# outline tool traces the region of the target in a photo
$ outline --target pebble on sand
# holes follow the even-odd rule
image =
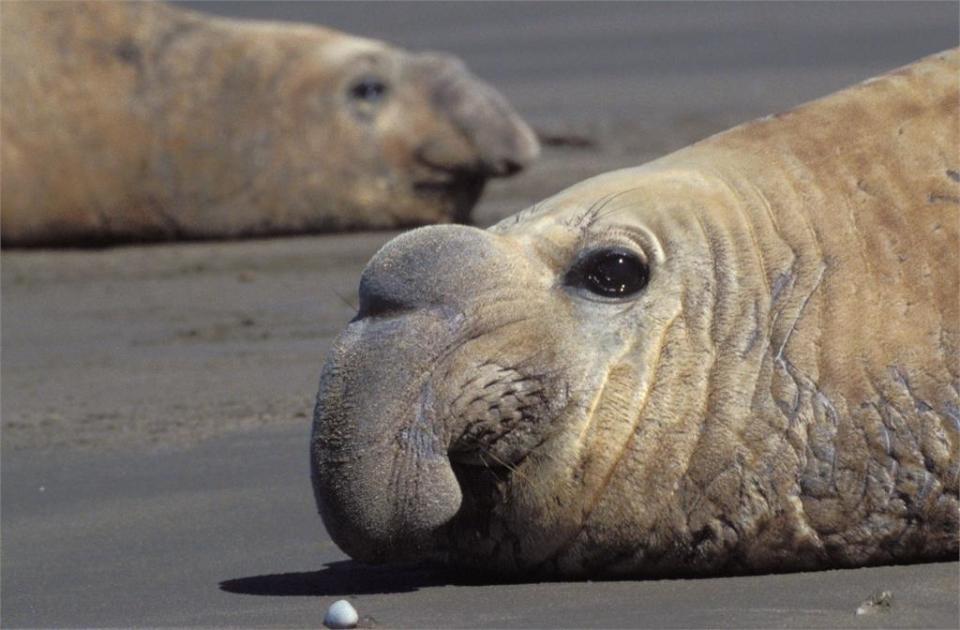
[[[889,612],[893,601],[893,596],[891,591],[878,591],[862,602],[856,611],[856,615],[871,615]]]
[[[323,621],[324,625],[331,629],[346,629],[355,628],[359,620],[357,611],[347,600],[338,600],[329,607]]]

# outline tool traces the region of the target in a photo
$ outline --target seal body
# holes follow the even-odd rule
[[[488,177],[508,175],[529,164],[539,150],[533,133],[496,91],[470,75],[458,59],[438,54],[413,54],[372,41],[313,26],[217,19],[154,2],[10,2],[2,5],[2,236],[4,245],[59,244],[185,238],[220,238],[358,228],[379,228],[466,220]]]
[[[372,562],[418,556],[500,572],[553,576],[682,575],[811,569],[952,558],[958,553],[958,478],[960,474],[960,329],[958,254],[960,249],[960,54],[954,49],[790,111],[738,127],[651,163],[587,180],[487,230],[432,226],[401,235],[372,258],[360,281],[360,312],[337,341],[321,377],[311,450],[314,487],[319,509],[334,540],[351,556]]]

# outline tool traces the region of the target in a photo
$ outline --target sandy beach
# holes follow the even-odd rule
[[[353,602],[368,627],[958,627],[957,562],[772,576],[686,580],[531,584],[471,584],[458,577],[412,568],[375,568],[353,563],[330,542],[315,511],[308,475],[307,442],[319,370],[333,338],[354,314],[357,280],[367,259],[396,233],[375,232],[229,242],[200,242],[85,250],[4,250],[0,259],[2,295],[2,357],[0,396],[2,419],[2,623],[3,627],[320,626],[326,606],[344,596]],[[491,182],[473,217],[484,227],[593,174],[642,163],[749,119],[784,110],[958,43],[957,3],[636,4],[522,3],[189,3],[185,5],[226,16],[314,21],[411,48],[452,51],[505,94],[545,140],[543,156],[533,168],[515,178]],[[880,589],[894,593],[890,611],[857,617],[856,606]]]

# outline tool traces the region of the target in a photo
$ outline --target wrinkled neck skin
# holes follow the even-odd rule
[[[484,232],[467,227],[427,228],[407,233],[384,247],[363,272],[358,316],[339,339],[322,376],[312,443],[314,486],[321,513],[334,540],[351,556],[368,561],[428,558],[497,572],[551,577],[682,575],[839,567],[956,556],[960,470],[957,272],[957,225],[958,180],[955,60],[937,82],[914,72],[855,88],[784,116],[744,126],[647,165],[590,179]],[[650,281],[639,295],[616,301],[597,299],[564,283],[566,273],[581,252],[602,247],[629,249],[649,261]],[[837,143],[851,133],[859,141],[836,152]]]
[[[789,420],[766,412],[774,408],[770,371],[789,362],[781,353],[824,266],[816,252],[803,261],[778,235],[762,192],[737,174],[699,166],[695,160],[669,160],[596,182],[596,191],[585,188],[566,202],[589,213],[571,214],[566,224],[590,233],[642,233],[653,246],[641,248],[652,260],[653,274],[643,296],[618,312],[605,304],[577,305],[571,328],[621,326],[621,341],[600,354],[602,361],[589,369],[594,376],[576,410],[562,421],[569,426],[545,452],[571,454],[565,463],[537,463],[539,474],[567,478],[550,514],[554,520],[537,554],[536,571],[551,575],[677,574],[778,568],[778,559],[768,556],[779,544],[790,557],[797,549],[793,541],[806,535],[795,479],[799,459],[786,438]],[[590,335],[578,338],[581,354],[598,351]],[[756,540],[763,529],[777,530],[780,540]],[[624,191],[608,201],[598,191],[611,189]]]

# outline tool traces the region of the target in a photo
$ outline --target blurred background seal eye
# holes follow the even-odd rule
[[[385,81],[376,76],[365,76],[352,83],[349,88],[349,95],[351,99],[362,103],[375,104],[380,102],[387,96],[389,89]]]
[[[636,295],[647,285],[649,278],[649,267],[644,259],[635,253],[623,248],[605,248],[588,252],[579,259],[568,272],[565,281],[568,286],[584,290],[594,295],[606,298],[626,298]]]

